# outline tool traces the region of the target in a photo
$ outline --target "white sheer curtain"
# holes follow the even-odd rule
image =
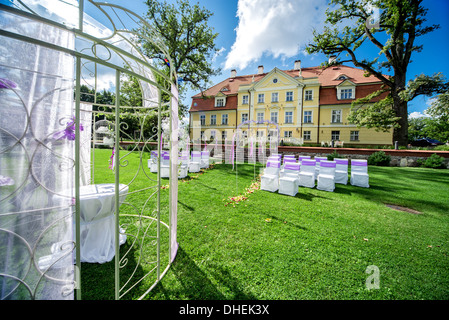
[[[0,232],[0,299],[74,299],[74,267],[72,257],[74,246],[72,234],[73,230],[73,197],[63,198],[56,196],[63,191],[73,189],[74,175],[74,96],[73,79],[74,61],[72,56],[30,43],[6,37],[0,37]],[[70,32],[4,12],[0,12],[0,28],[18,34],[73,49],[74,45],[74,35]],[[55,252],[59,253],[55,259]]]

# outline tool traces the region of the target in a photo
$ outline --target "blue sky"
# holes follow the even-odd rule
[[[216,41],[216,46],[220,49],[220,53],[213,61],[214,66],[222,69],[222,75],[210,79],[215,84],[230,76],[230,69],[236,69],[238,75],[257,73],[258,65],[263,65],[266,73],[276,67],[283,69],[292,69],[295,60],[301,60],[302,67],[310,67],[319,65],[328,58],[321,54],[307,55],[304,50],[311,37],[313,28],[319,29],[323,27],[328,0],[190,0],[192,4],[198,3],[215,14],[210,18],[209,24],[219,35]],[[424,48],[422,52],[414,54],[408,70],[408,80],[422,73],[431,75],[440,71],[449,79],[449,19],[449,0],[424,0],[423,5],[428,9],[427,24],[440,24],[441,28],[431,33],[417,39],[416,44],[423,44]],[[143,0],[108,0],[108,2],[122,6],[142,16],[146,13],[147,7]],[[409,105],[409,112],[414,114],[423,113],[427,108],[429,101],[429,97],[416,97]],[[377,55],[379,49],[368,45],[358,49],[357,54],[362,57],[372,57]],[[91,10],[86,0],[86,10],[89,14],[103,22],[97,12]],[[190,97],[198,92],[188,91],[184,103],[190,106],[191,102]],[[51,3],[55,0],[39,0]],[[177,0],[166,0],[172,4]],[[109,81],[104,81],[106,87]],[[0,0],[3,4],[7,0]]]
[[[229,76],[232,68],[236,69],[238,74],[249,74],[256,73],[258,65],[263,65],[266,72],[276,67],[283,69],[291,69],[295,60],[300,60],[304,68],[318,65],[327,59],[323,54],[309,55],[304,52],[305,46],[310,39],[312,27],[320,28],[323,23],[327,6],[327,0],[197,0],[190,3],[198,3],[214,13],[209,23],[219,34],[216,43],[217,47],[221,49],[221,53],[214,61],[214,66],[222,68],[222,75],[212,79],[213,83],[217,83]],[[431,75],[439,71],[449,78],[449,19],[449,0],[424,0],[423,5],[428,9],[427,24],[440,24],[441,28],[418,39],[416,44],[424,44],[423,51],[412,56],[412,62],[409,66],[407,78],[411,79],[422,73]],[[111,1],[122,5],[142,15],[146,12],[146,5],[141,0],[125,1]],[[409,105],[409,113],[422,112],[426,109],[429,98],[425,97],[417,97]],[[379,49],[368,46],[360,49],[360,56],[370,56],[377,55]],[[188,92],[185,103],[190,104],[190,96],[198,92]]]

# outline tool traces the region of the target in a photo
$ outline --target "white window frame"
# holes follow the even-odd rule
[[[307,101],[313,101],[313,89],[308,89],[304,91],[304,100]]]
[[[286,94],[286,101],[289,102],[293,101],[293,91],[287,91]]]
[[[259,93],[258,96],[258,103],[264,103],[264,94],[263,93]]]
[[[307,131],[303,131],[303,139],[308,141],[311,140],[311,131],[309,130],[305,130]]]
[[[331,112],[331,123],[342,123],[342,110],[340,109],[333,109]]]
[[[215,130],[211,130],[210,133],[210,139],[214,140],[216,135],[216,131]]]
[[[278,123],[278,112],[276,111],[272,111],[270,115],[270,118],[271,122],[276,123]],[[273,120],[275,117],[275,121]]]
[[[285,111],[285,123],[292,124],[293,122],[293,111]]]
[[[222,141],[226,141],[225,140],[227,137],[227,131],[223,130],[221,133]]]
[[[215,114],[214,114],[210,116],[210,125],[216,125],[217,123],[216,118],[217,118]]]
[[[271,101],[272,103],[276,103],[279,102],[279,93],[277,92],[272,92],[271,95]]]
[[[256,137],[263,137],[264,135],[264,131],[262,130],[257,130],[256,135]]]
[[[249,117],[248,113],[242,113],[241,116],[241,123],[242,123],[248,120],[248,115]],[[245,118],[247,119],[244,119]]]
[[[313,123],[313,111],[309,110],[305,110],[307,111],[304,111],[304,116],[303,120],[304,119],[303,123]],[[306,116],[306,112],[309,113],[310,111],[310,116],[308,113]],[[310,119],[310,121],[308,121],[306,120]]]
[[[228,125],[228,114],[222,114],[222,120],[221,124],[224,125]]]
[[[242,104],[249,104],[249,95],[243,95],[242,98]]]
[[[226,104],[226,97],[220,96],[219,97],[215,97],[215,107],[224,107]]]
[[[338,100],[345,100],[354,99],[355,94],[354,93],[354,88],[342,87],[343,88],[339,88],[338,93]]]
[[[200,124],[201,126],[205,126],[206,117],[203,113],[203,115],[200,115]]]
[[[264,120],[264,112],[258,112],[257,115],[257,122],[263,122]]]
[[[331,140],[335,141],[339,141],[340,139],[340,131],[338,130],[332,130],[331,133]]]
[[[292,131],[284,131],[284,138],[288,138],[292,137]]]
[[[359,136],[360,132],[358,131],[350,131],[350,141],[359,141]]]

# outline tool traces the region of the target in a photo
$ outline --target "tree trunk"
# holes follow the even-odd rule
[[[408,142],[408,121],[407,102],[405,101],[401,101],[401,99],[400,98],[398,102],[395,98],[394,101],[394,107],[396,114],[396,116],[401,118],[397,121],[400,127],[394,129],[393,136],[393,143],[398,140],[398,145],[401,146],[407,146]]]
[[[393,136],[393,145],[397,140],[399,146],[407,146],[408,142],[408,109],[407,101],[405,101],[398,95],[401,91],[405,90],[406,86],[406,72],[398,68],[395,68],[394,82],[394,86],[391,91],[394,103],[393,108],[397,117],[399,117],[398,123],[399,127],[394,129]]]

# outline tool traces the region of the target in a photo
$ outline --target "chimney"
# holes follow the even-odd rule
[[[296,60],[294,63],[294,70],[300,70],[301,68],[301,60]]]
[[[258,67],[258,74],[262,74],[264,70],[264,69],[263,65],[262,65]]]
[[[235,78],[236,76],[236,71],[237,70],[233,69],[231,71],[231,78]]]
[[[329,58],[328,63],[331,64],[336,61],[336,56],[335,55],[331,55]]]

